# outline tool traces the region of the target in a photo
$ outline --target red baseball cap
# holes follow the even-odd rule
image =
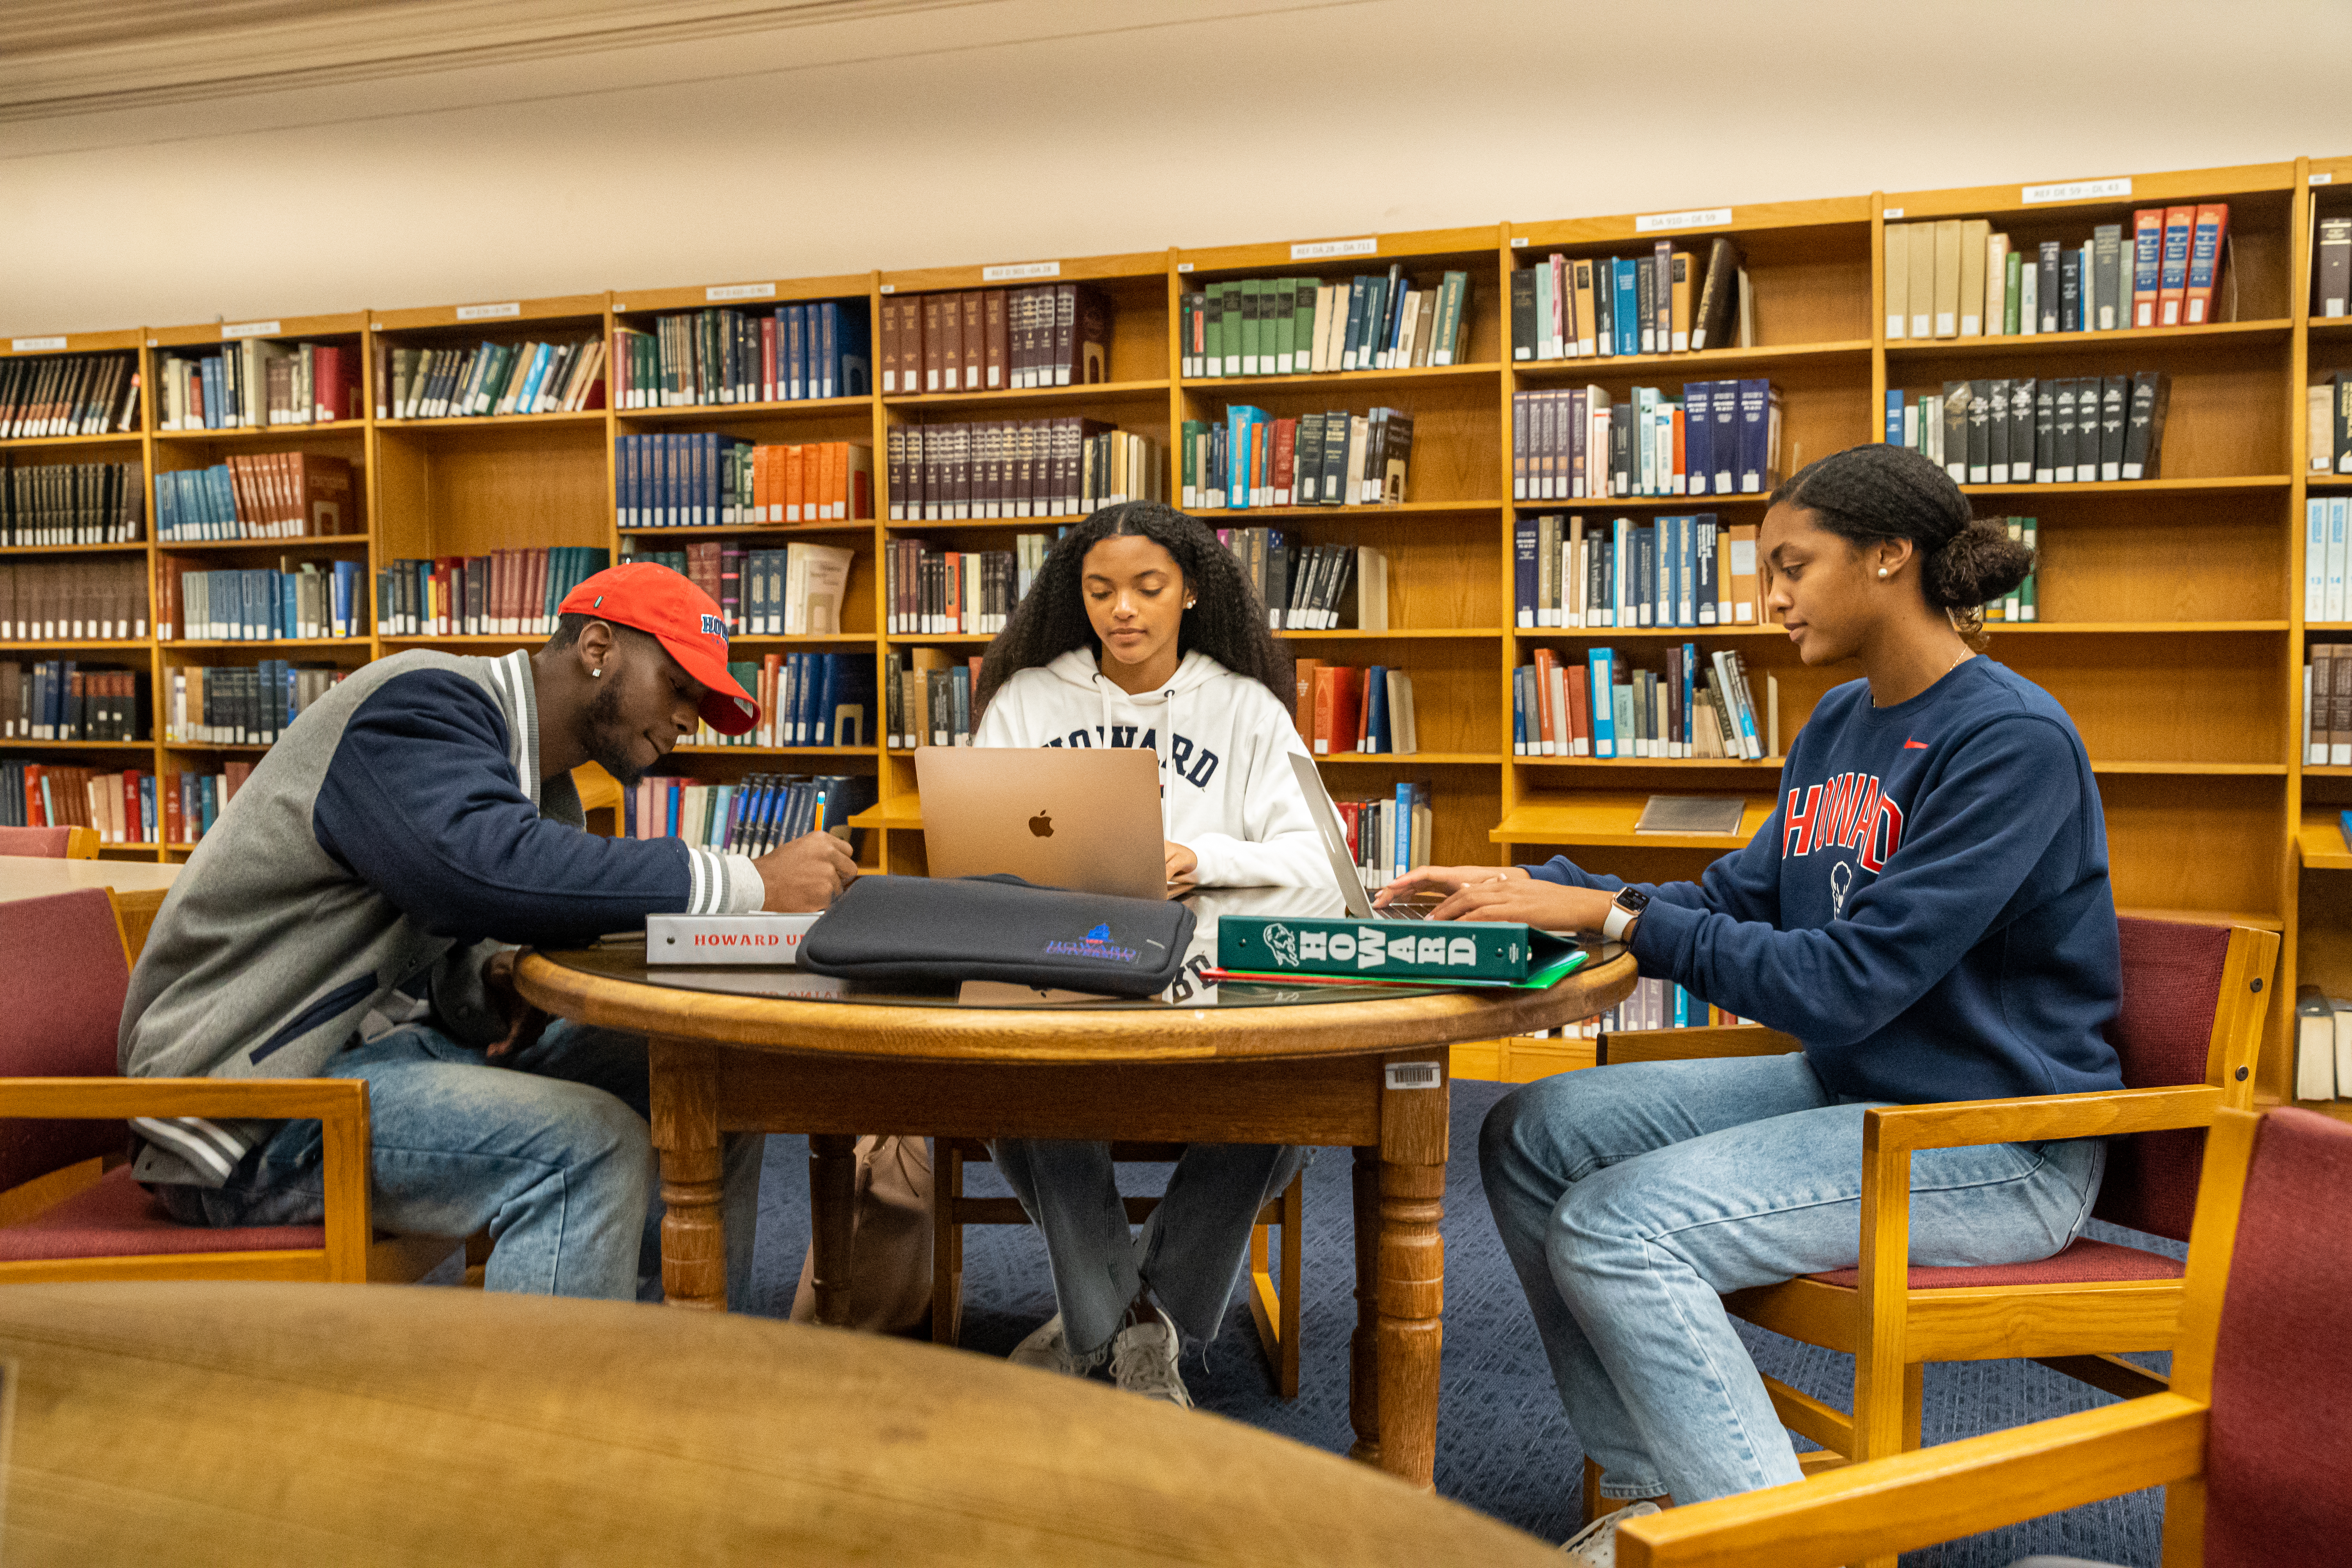
[[[559,615],[584,615],[653,636],[688,674],[707,689],[699,708],[701,716],[715,731],[730,735],[744,733],[759,722],[761,710],[727,668],[729,648],[724,619],[717,604],[682,574],[654,562],[625,563],[592,575],[574,587],[557,606]]]

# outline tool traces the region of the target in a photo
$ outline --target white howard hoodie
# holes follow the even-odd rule
[[[1119,746],[1154,750],[1159,754],[1165,837],[1187,846],[1198,858],[1197,879],[1204,886],[1331,886],[1332,867],[1286,756],[1307,753],[1286,708],[1259,681],[1233,672],[1202,651],[1189,651],[1163,689],[1132,697],[1100,674],[1093,651],[1080,647],[1014,676],[993,696],[972,739],[975,745],[1003,747]]]

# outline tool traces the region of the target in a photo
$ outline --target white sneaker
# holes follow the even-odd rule
[[[1565,1561],[1580,1568],[1614,1568],[1616,1561],[1615,1543],[1618,1525],[1631,1520],[1662,1512],[1656,1502],[1640,1500],[1622,1506],[1593,1521],[1563,1544],[1560,1551]]]
[[[1129,1325],[1120,1330],[1112,1341],[1110,1371],[1113,1382],[1121,1389],[1191,1409],[1193,1403],[1181,1377],[1178,1363],[1181,1339],[1171,1319],[1155,1305],[1152,1321]]]
[[[1062,1317],[1058,1312],[1021,1342],[1007,1356],[1009,1363],[1066,1375],[1082,1376],[1105,1361],[1108,1348],[1100,1349],[1082,1360],[1073,1357],[1068,1348]]]

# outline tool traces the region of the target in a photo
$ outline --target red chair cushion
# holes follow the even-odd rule
[[[0,1229],[0,1262],[319,1248],[324,1247],[324,1229],[319,1226],[226,1227],[212,1228],[182,1225],[173,1219],[159,1202],[131,1179],[130,1166],[119,1166],[90,1186],[20,1225]]]
[[[129,973],[121,938],[104,889],[92,889],[0,904],[0,952],[9,955],[0,973],[0,1077],[114,1078],[117,1074],[117,1044]],[[0,1192],[90,1157],[123,1152],[129,1138],[122,1121],[10,1121],[0,1124]]]
[[[2123,977],[2119,1012],[2105,1035],[2119,1055],[2125,1085],[2133,1089],[2200,1084],[2207,1081],[2208,1056],[2230,936],[2228,928],[2126,918],[2119,920]],[[2178,1130],[2113,1139],[2095,1217],[2126,1227],[2186,1242],[2194,1211],[2205,1137],[2202,1130]]]
[[[2352,1528],[2352,1342],[2346,1334],[2346,1303],[2352,1299],[2352,1128],[2315,1112],[2286,1109],[2270,1111],[2260,1129],[2246,1186],[2218,1332],[2208,1445],[2205,1562],[2209,1568],[2310,1568],[2344,1563]]]
[[[63,858],[67,857],[70,829],[64,826],[30,827],[10,826],[0,828],[0,856],[28,858]]]
[[[2045,1285],[2179,1279],[2183,1265],[2170,1258],[2087,1237],[2078,1237],[2059,1253],[2039,1261],[1973,1267],[1914,1267],[1908,1269],[1908,1286],[1914,1291],[1979,1287]],[[1816,1282],[1857,1289],[1862,1279],[1858,1269],[1842,1269],[1806,1276]]]

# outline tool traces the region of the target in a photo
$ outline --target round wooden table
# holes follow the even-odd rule
[[[862,1133],[1302,1144],[1353,1147],[1359,1321],[1350,1346],[1351,1454],[1423,1488],[1433,1481],[1443,1298],[1442,1219],[1450,1117],[1445,1045],[1555,1027],[1606,1010],[1633,988],[1634,961],[1613,946],[1583,969],[1542,991],[1209,986],[1199,973],[1213,963],[1219,912],[1321,912],[1300,889],[1251,889],[1202,896],[1192,963],[1167,998],[1009,1005],[1009,987],[968,1005],[954,992],[795,996],[793,970],[684,970],[646,965],[641,943],[523,955],[515,973],[523,994],[549,1013],[648,1037],[653,1139],[662,1161],[664,1288],[671,1303],[716,1309],[726,1306],[719,1138],[730,1131],[807,1132],[812,1148],[813,1278],[819,1322],[845,1321],[856,1136]]]
[[[507,1568],[638,1564],[1149,1564],[1513,1565],[1556,1561],[1543,1544],[1488,1519],[1276,1436],[1087,1384],[903,1341],[622,1304],[386,1287],[190,1282],[14,1286],[0,1294],[0,1370],[7,1491],[0,1555],[12,1563],[181,1565],[184,1568],[418,1568],[453,1563]]]

